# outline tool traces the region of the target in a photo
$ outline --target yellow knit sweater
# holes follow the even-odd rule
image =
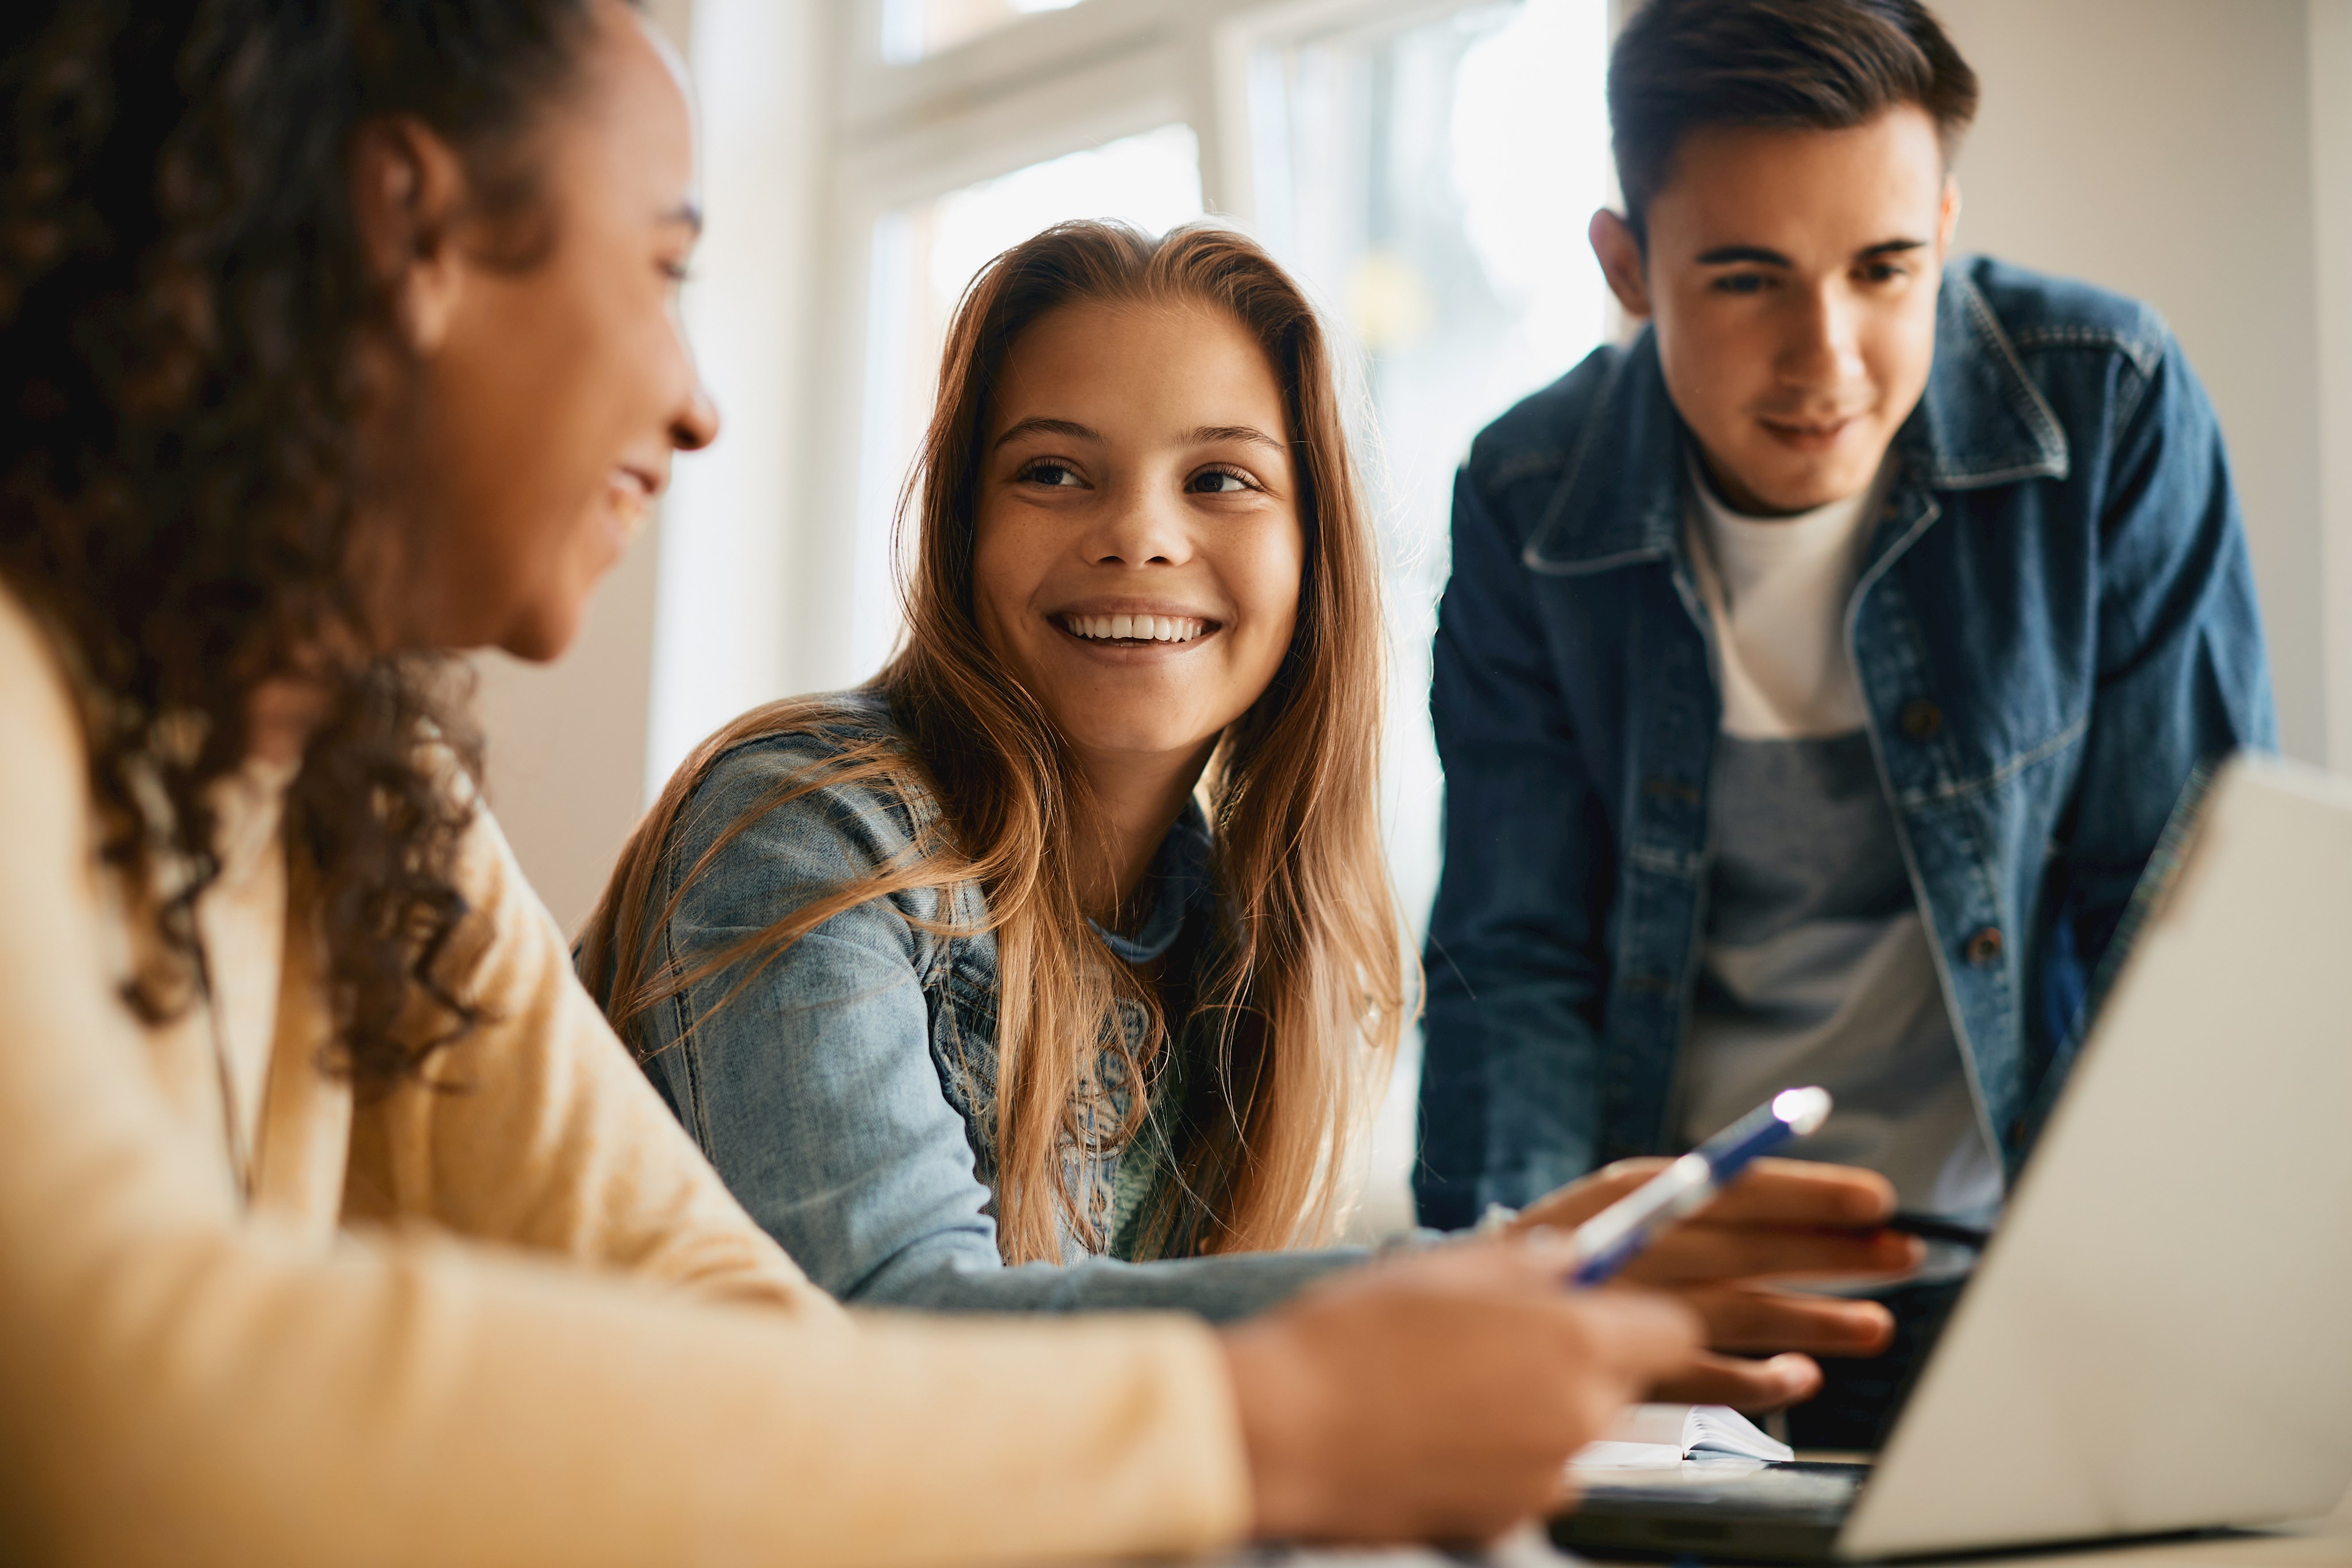
[[[436,1061],[435,1079],[362,1107],[319,1065],[328,1039],[315,942],[289,910],[278,781],[257,766],[224,790],[226,870],[199,911],[219,1003],[150,1031],[117,999],[132,936],[96,858],[83,747],[58,668],[16,600],[0,597],[0,1557],[70,1563],[682,1563],[903,1564],[1202,1549],[1234,1539],[1246,1517],[1245,1472],[1220,1354],[1206,1329],[1174,1318],[947,1323],[842,1312],[741,1212],[669,1116],[573,978],[564,945],[486,813],[467,843],[463,879],[488,945],[477,976],[492,1020]]]

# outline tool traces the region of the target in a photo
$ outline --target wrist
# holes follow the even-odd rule
[[[1261,1319],[1222,1331],[1219,1337],[1224,1353],[1250,1485],[1251,1535],[1259,1540],[1282,1540],[1311,1534],[1324,1515],[1318,1468],[1318,1409],[1324,1401],[1286,1323]]]

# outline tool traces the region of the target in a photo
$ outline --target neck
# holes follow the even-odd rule
[[[1075,759],[1087,784],[1094,813],[1092,830],[1101,846],[1099,854],[1078,856],[1078,894],[1087,915],[1115,929],[1119,912],[1131,904],[1158,848],[1180,815],[1217,743],[1213,737],[1191,753],[1081,755]]]
[[[267,764],[290,768],[299,765],[311,737],[324,717],[329,694],[316,683],[294,677],[276,677],[258,685],[248,695],[247,710],[250,751]]]

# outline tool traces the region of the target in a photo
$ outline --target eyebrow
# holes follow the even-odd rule
[[[1201,445],[1239,442],[1261,444],[1285,455],[1288,452],[1288,445],[1255,427],[1243,425],[1197,427],[1184,434],[1184,444]]]
[[[1696,259],[1698,265],[1719,266],[1745,264],[1761,265],[1792,270],[1795,265],[1791,259],[1781,253],[1760,246],[1732,245],[1715,248],[1700,255]],[[1897,238],[1883,241],[1864,247],[1856,254],[1855,259],[1864,260],[1926,249],[1928,242],[1916,238]]]
[[[1073,439],[1099,443],[1103,440],[1098,433],[1085,425],[1071,421],[1051,418],[1036,417],[1020,421],[1006,430],[993,444],[997,448],[1026,436],[1044,434],[1064,436]]]
[[[1006,430],[993,444],[999,447],[1022,438],[1034,435],[1056,435],[1100,444],[1104,439],[1099,433],[1083,424],[1064,419],[1039,417],[1020,421]],[[1288,453],[1287,445],[1255,427],[1242,425],[1198,426],[1181,434],[1181,443],[1188,445],[1201,445],[1232,442],[1244,442],[1262,444],[1280,453]]]
[[[703,233],[705,225],[704,215],[698,203],[688,198],[670,209],[661,214],[657,219],[658,223],[682,225],[689,228],[698,236]]]

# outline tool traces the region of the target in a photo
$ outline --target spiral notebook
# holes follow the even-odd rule
[[[1601,1437],[1578,1452],[1571,1460],[1572,1470],[1669,1468],[1689,1459],[1745,1459],[1761,1463],[1792,1460],[1793,1449],[1766,1434],[1737,1411],[1720,1405],[1643,1404],[1627,1407]]]

